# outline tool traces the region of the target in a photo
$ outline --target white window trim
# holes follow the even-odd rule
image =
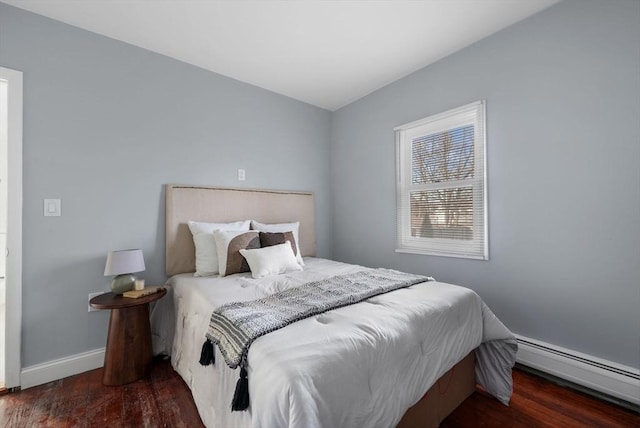
[[[485,101],[478,101],[394,128],[396,139],[397,238],[396,252],[485,260],[489,259],[488,242],[488,224],[486,162],[486,138]],[[429,133],[437,133],[470,123],[474,124],[474,154],[475,170],[473,179],[456,181],[451,186],[471,185],[475,193],[479,192],[480,202],[474,196],[474,205],[478,202],[481,206],[474,206],[474,211],[482,213],[482,216],[474,215],[474,239],[467,243],[449,239],[412,237],[410,219],[410,192],[445,187],[444,183],[415,185],[411,183],[411,142],[413,138]],[[482,233],[482,242],[478,241],[477,233]]]

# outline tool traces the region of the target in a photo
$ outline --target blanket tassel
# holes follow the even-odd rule
[[[211,364],[215,364],[214,346],[211,340],[207,339],[202,345],[201,356],[199,362],[202,366],[207,366]]]
[[[249,406],[249,392],[248,385],[247,372],[243,364],[240,371],[240,377],[238,380],[235,391],[232,403],[232,411],[242,411],[246,410]]]

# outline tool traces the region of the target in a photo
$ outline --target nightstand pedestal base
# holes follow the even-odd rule
[[[111,386],[127,384],[143,378],[149,374],[152,363],[152,349],[149,318],[149,304],[135,306],[119,309],[111,309],[104,365],[103,384]]]
[[[111,309],[104,364],[103,384],[111,386],[121,385],[133,382],[148,375],[152,365],[152,350],[149,313],[149,304],[162,298],[168,291],[164,288],[158,288],[155,293],[137,298],[124,297],[113,293],[105,293],[92,298],[89,303],[91,307],[98,309]]]

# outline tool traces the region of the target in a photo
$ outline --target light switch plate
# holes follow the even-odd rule
[[[43,208],[43,212],[44,216],[61,216],[61,199],[44,199]]]

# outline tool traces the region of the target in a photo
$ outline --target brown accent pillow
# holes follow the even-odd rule
[[[297,247],[294,236],[292,230],[287,232],[259,232],[260,246],[263,247],[267,247],[285,243],[287,241],[289,241],[292,247],[294,255],[297,255]]]
[[[256,249],[260,248],[260,242],[258,232],[254,231],[241,232],[237,231],[223,231],[215,230],[214,235],[219,261],[219,270],[220,276],[224,276],[242,272],[249,272],[250,268],[246,260],[239,252],[240,249]]]

